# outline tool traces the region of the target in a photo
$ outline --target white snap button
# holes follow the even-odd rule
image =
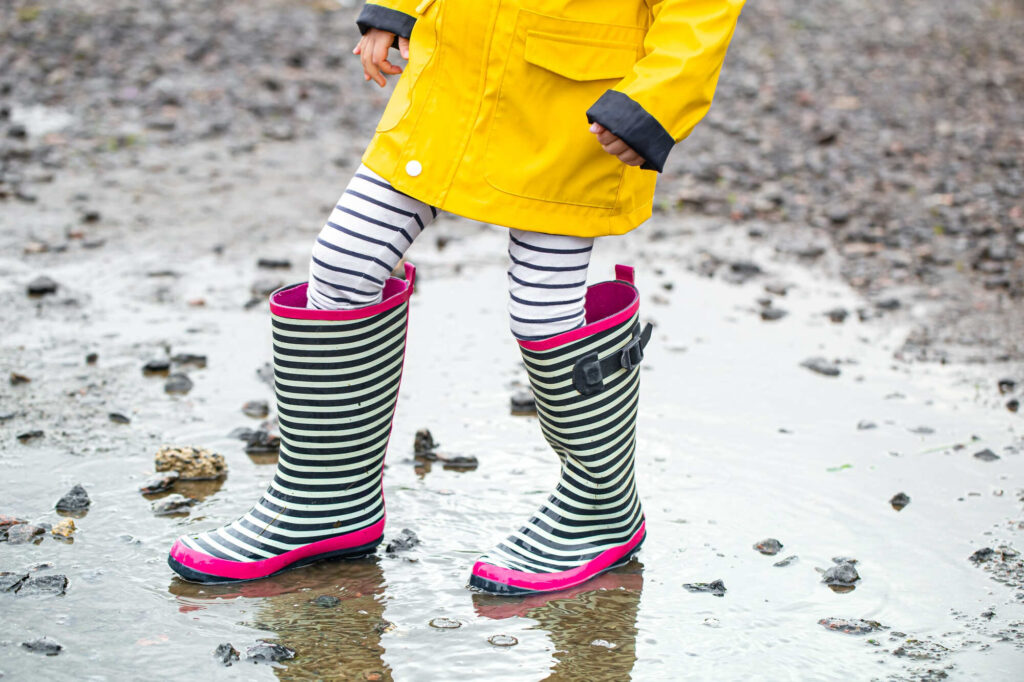
[[[420,162],[415,160],[412,160],[407,163],[405,167],[406,172],[410,177],[415,177],[421,174],[422,170],[422,166]]]

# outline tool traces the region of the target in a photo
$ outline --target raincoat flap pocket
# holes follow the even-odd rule
[[[525,61],[567,78],[578,81],[586,81],[623,78],[630,72],[638,57],[638,47],[628,43],[575,37],[529,30],[525,44]]]

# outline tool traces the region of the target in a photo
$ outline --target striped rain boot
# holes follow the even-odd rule
[[[416,268],[406,263],[406,280],[388,278],[380,304],[353,310],[327,311],[306,308],[306,283],[279,290],[271,296],[275,386],[282,442],[274,479],[257,504],[240,519],[217,529],[179,538],[170,551],[168,563],[180,576],[192,582],[210,583],[257,579],[325,558],[362,556],[372,552],[382,539],[385,520],[385,506],[382,491],[382,471],[403,368],[409,299],[413,290]]]
[[[535,397],[542,432],[561,460],[561,477],[555,491],[527,523],[474,565],[469,585],[495,594],[518,594],[560,590],[576,586],[612,568],[626,563],[638,550],[645,537],[645,525],[634,477],[635,433],[640,377],[638,367],[652,330],[649,324],[642,331],[638,319],[639,300],[632,267],[616,266],[616,280],[588,287],[586,298],[586,325],[545,340],[519,342]]]

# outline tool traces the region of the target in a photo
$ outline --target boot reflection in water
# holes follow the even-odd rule
[[[473,594],[474,609],[479,616],[492,619],[528,618],[538,622],[531,628],[546,631],[554,644],[555,661],[547,680],[629,680],[636,658],[637,614],[643,586],[642,564],[634,560],[620,568],[597,577],[583,585],[557,593],[535,594],[523,597],[502,597],[480,594]]]
[[[385,650],[381,643],[381,636],[394,626],[384,618],[384,576],[377,558],[347,561],[342,571],[336,562],[322,562],[300,571],[290,571],[263,580],[221,585],[199,585],[174,578],[168,589],[177,599],[179,610],[185,612],[216,609],[219,602],[241,598],[262,600],[253,608],[251,620],[239,624],[267,631],[266,639],[296,650],[298,655],[286,663],[289,679],[323,679],[392,680],[392,671],[383,658]],[[244,658],[246,642],[233,642]],[[326,597],[323,605],[317,603],[317,597]]]

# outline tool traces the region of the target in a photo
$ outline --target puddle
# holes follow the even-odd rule
[[[319,156],[299,143],[231,161],[213,144],[187,174],[167,174],[157,192],[134,172],[107,171],[90,200],[103,214],[103,249],[20,257],[21,240],[60,234],[74,207],[51,205],[12,209],[2,220],[3,368],[30,377],[30,383],[0,387],[0,413],[16,413],[0,424],[0,512],[51,524],[60,520],[52,506],[74,483],[83,483],[93,502],[70,544],[0,545],[0,570],[16,571],[44,561],[70,579],[65,597],[0,596],[0,670],[14,678],[93,674],[110,678],[166,675],[170,669],[190,669],[211,677],[243,669],[250,678],[347,676],[353,679],[670,679],[682,670],[695,679],[748,679],[755,669],[772,678],[911,677],[927,667],[1007,678],[1024,668],[1019,591],[997,583],[967,558],[991,539],[1021,546],[1021,417],[1003,410],[994,386],[999,367],[906,365],[891,359],[907,331],[889,319],[832,323],[824,311],[862,305],[854,293],[829,275],[828,263],[806,268],[714,222],[688,221],[685,235],[664,217],[630,236],[598,244],[590,280],[604,279],[618,260],[637,265],[643,316],[657,324],[644,364],[637,472],[649,533],[639,560],[567,593],[506,600],[465,589],[472,561],[533,511],[557,480],[557,460],[541,439],[535,417],[510,415],[510,399],[526,379],[505,319],[505,232],[446,217],[434,225],[409,255],[421,267],[412,304],[406,368],[385,476],[389,542],[411,528],[422,543],[393,556],[325,563],[242,585],[196,586],[175,578],[164,560],[176,536],[224,524],[255,501],[273,473],[273,455],[247,455],[232,429],[255,424],[241,406],[273,396],[256,372],[270,357],[269,317],[261,305],[246,311],[257,256],[287,257],[294,266],[273,276],[302,280],[307,247],[324,198],[334,196],[342,171],[296,170],[290,159]],[[215,482],[178,483],[172,491],[199,500],[183,517],[156,517],[138,488],[152,471],[152,456],[162,444],[201,446],[225,455],[229,475]],[[207,367],[183,367],[195,386],[184,396],[168,396],[161,378],[142,375],[145,362],[181,352],[204,353]],[[700,250],[757,263],[767,272],[736,285],[689,269]],[[477,457],[476,469],[456,469],[414,458],[415,433],[426,426],[441,445],[439,454]],[[846,594],[830,590],[815,570],[838,556],[855,557],[860,581]],[[259,641],[275,641],[298,652],[279,666],[245,664],[245,650]],[[821,627],[826,618],[875,620],[888,630],[860,636]],[[24,282],[43,270],[62,285],[56,295],[32,302],[24,296]],[[20,642],[45,636],[64,646],[57,657],[22,652]],[[728,588],[722,597],[688,592],[684,584],[719,580]],[[823,376],[799,365],[816,355],[836,364],[839,376]],[[77,175],[54,184],[54,194],[71,196],[91,183]],[[227,641],[244,659],[223,669],[212,654]],[[752,545],[776,537],[785,548],[779,556],[763,556]],[[760,313],[765,295],[789,314],[765,321]],[[206,191],[203,177],[215,167],[224,188]],[[45,435],[22,445],[14,436],[32,427]],[[267,201],[255,217],[247,199],[261,193]],[[131,416],[130,424],[112,424],[107,415],[115,410]],[[911,500],[898,513],[889,502],[901,491]],[[770,282],[786,282],[785,296],[764,291]],[[1001,457],[993,462],[972,457],[986,447]],[[150,278],[145,273],[169,269],[180,277]]]

